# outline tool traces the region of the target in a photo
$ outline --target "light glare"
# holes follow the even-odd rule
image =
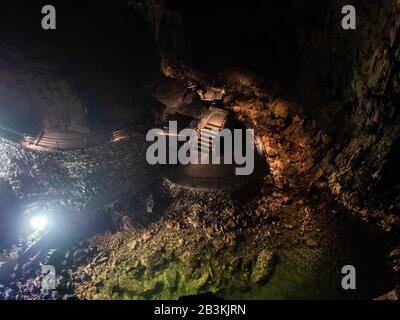
[[[42,216],[34,216],[33,218],[32,216],[30,223],[31,221],[31,227],[36,231],[43,231],[46,227],[48,222],[46,217]]]

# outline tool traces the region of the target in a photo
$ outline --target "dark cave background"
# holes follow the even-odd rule
[[[11,67],[11,60],[18,66],[25,63],[38,68],[34,71],[38,74],[51,72],[51,76],[60,81],[66,80],[72,94],[76,95],[81,104],[70,116],[82,125],[87,125],[93,130],[106,126],[118,125],[121,119],[127,120],[124,111],[129,110],[128,119],[135,112],[135,120],[155,122],[151,112],[145,112],[149,108],[157,109],[156,103],[142,88],[157,76],[159,65],[159,58],[151,34],[143,21],[133,12],[128,11],[125,7],[104,2],[83,1],[76,5],[63,1],[52,1],[57,10],[57,33],[45,32],[41,27],[41,8],[48,2],[42,1],[27,2],[23,1],[1,1],[1,10],[8,19],[2,19],[1,24],[2,49],[5,68]],[[28,118],[37,120],[34,129],[41,125],[50,129],[66,130],[70,119],[63,119],[64,115],[60,114],[60,106],[45,110],[39,110],[46,107],[33,105],[27,114]],[[29,125],[29,120],[11,119],[10,126],[26,129]],[[54,118],[43,124],[43,120],[50,111]],[[81,114],[82,107],[88,110],[88,118]],[[48,68],[50,72],[40,68]],[[45,82],[51,80],[39,79]],[[18,54],[13,52],[13,47]]]
[[[195,68],[212,72],[217,72],[228,67],[235,67],[255,70],[264,76],[272,78],[291,78],[296,73],[299,60],[299,49],[296,43],[296,30],[293,24],[293,17],[294,13],[289,0],[275,2],[261,1],[245,4],[239,2],[213,1],[195,1],[191,2],[173,1],[166,1],[169,9],[178,11],[182,18],[183,30],[185,39],[190,39],[190,58]]]

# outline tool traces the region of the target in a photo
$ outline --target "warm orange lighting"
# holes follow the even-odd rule
[[[114,132],[111,139],[111,142],[116,143],[127,140],[129,137],[128,135],[120,132]]]

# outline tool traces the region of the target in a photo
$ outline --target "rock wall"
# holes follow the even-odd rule
[[[165,75],[178,79],[187,84],[198,83],[204,85],[218,83],[227,89],[228,95],[239,97],[256,111],[261,115],[273,105],[274,98],[282,97],[294,102],[289,112],[301,115],[306,130],[310,130],[310,143],[313,147],[314,168],[315,176],[310,183],[326,179],[329,187],[338,200],[367,219],[377,220],[385,229],[389,229],[398,223],[399,199],[399,129],[399,113],[397,107],[399,84],[398,60],[399,56],[399,6],[396,0],[372,1],[352,1],[357,11],[357,30],[345,31],[341,28],[341,8],[348,3],[342,0],[326,2],[312,0],[290,1],[290,7],[281,6],[285,13],[275,12],[279,16],[288,16],[292,25],[284,30],[281,21],[276,21],[276,31],[263,30],[266,38],[270,32],[284,33],[286,42],[294,42],[286,46],[293,51],[293,60],[287,59],[288,65],[293,66],[289,73],[282,72],[282,77],[276,76],[265,68],[268,64],[259,63],[260,67],[252,68],[258,76],[247,76],[250,72],[243,68],[211,74],[206,70],[193,68],[190,57],[190,50],[198,39],[192,39],[183,33],[185,19],[179,5],[171,6],[171,1],[152,0],[137,2],[136,9],[145,17],[152,29],[163,61],[161,68]],[[284,65],[273,55],[264,59],[271,59],[280,67]],[[278,48],[283,55],[285,47],[276,42]],[[269,46],[259,42],[259,47]],[[232,32],[238,31],[232,24]],[[245,27],[241,18],[238,23]],[[237,81],[232,82],[232,75]]]
[[[10,127],[29,133],[40,130],[59,131],[70,131],[85,130],[86,120],[86,114],[85,109],[70,83],[45,66],[26,65],[17,68],[7,69],[0,67],[0,105],[2,117],[1,123]]]
[[[42,130],[55,130],[60,131],[79,130],[86,125],[86,118],[85,109],[73,85],[68,76],[69,69],[63,63],[63,54],[54,51],[58,41],[64,41],[61,33],[44,33],[40,26],[38,15],[41,11],[40,2],[27,4],[20,1],[10,2],[5,1],[0,4],[0,10],[6,18],[0,22],[0,35],[1,39],[0,48],[0,110],[1,114],[0,123],[30,134]],[[62,50],[66,55],[66,49]]]
[[[303,12],[298,17],[298,40],[302,55],[302,69],[299,73],[299,82],[297,95],[302,100],[308,115],[315,121],[318,127],[332,138],[331,143],[324,145],[317,141],[315,155],[320,161],[320,166],[327,176],[331,190],[346,206],[362,214],[364,218],[378,218],[387,229],[398,220],[398,212],[400,208],[399,187],[399,142],[400,134],[398,104],[399,84],[399,21],[399,5],[397,1],[387,0],[378,2],[372,1],[353,1],[357,11],[357,31],[342,31],[340,25],[341,17],[340,8],[345,4],[338,0],[326,8],[320,1],[306,1],[308,6],[314,8],[312,12],[301,11],[301,1],[296,12]]]
[[[100,130],[110,127],[122,127],[127,122],[142,123],[153,123],[163,108],[148,93],[146,87],[158,77],[160,60],[151,34],[141,18],[127,8],[127,1],[96,1],[86,0],[75,6],[61,2],[56,4],[58,24],[56,30],[46,31],[40,27],[40,14],[44,1],[28,2],[20,1],[0,3],[0,10],[9,18],[0,21],[0,94],[0,110],[5,117],[0,118],[8,121],[8,125],[23,131],[30,127],[47,130],[65,131]]]
[[[169,9],[167,2],[158,0],[140,1],[133,0],[129,2],[129,8],[134,12],[138,12],[149,25],[158,48],[161,60],[160,63],[160,67],[165,76],[172,76],[174,73],[183,68],[185,69],[186,61],[189,60],[187,42],[184,37],[183,33],[181,17],[178,12]]]

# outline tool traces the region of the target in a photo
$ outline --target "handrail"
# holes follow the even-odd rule
[[[94,132],[90,132],[79,137],[52,137],[44,136],[42,131],[42,134],[36,137],[33,137],[29,134],[8,127],[0,124],[0,131],[2,131],[9,135],[14,135],[20,138],[19,139],[12,137],[3,135],[4,138],[18,142],[25,141],[29,144],[34,144],[46,148],[50,148],[55,147],[57,150],[60,147],[68,147],[73,149],[82,146],[76,146],[79,144],[83,144],[83,146],[98,144],[100,139],[103,138],[106,140],[111,137],[120,136],[131,133],[130,131],[140,130],[144,128],[148,128],[150,126],[142,125],[131,125],[127,127],[120,129],[116,129],[112,127]]]
[[[13,129],[9,128],[5,126],[0,125],[0,130],[1,130],[11,133],[18,135],[23,137],[27,135],[26,134],[20,131]]]
[[[103,134],[110,133],[116,134],[126,132],[131,128],[142,128],[147,127],[149,126],[141,125],[134,125],[121,129],[110,128],[102,130],[97,131],[85,136],[87,138],[93,137],[96,136]],[[7,126],[3,125],[0,124],[0,130],[1,130],[18,135],[23,137],[30,136],[32,135],[21,131],[14,129],[11,128]],[[81,137],[77,137],[79,138],[65,138],[53,139],[58,141],[61,140],[72,140],[81,139]],[[47,139],[51,139],[53,138],[49,138]]]

